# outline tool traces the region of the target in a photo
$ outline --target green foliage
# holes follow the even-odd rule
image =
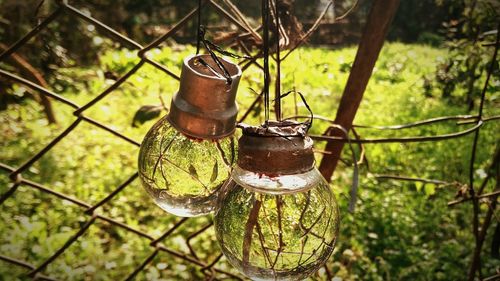
[[[475,99],[480,96],[484,83],[482,79],[483,75],[490,67],[493,63],[493,76],[497,81],[500,76],[498,61],[491,61],[493,49],[491,43],[496,41],[496,35],[498,32],[498,12],[500,8],[500,4],[493,1],[465,1],[462,3],[454,3],[450,9],[455,10],[459,9],[462,13],[452,20],[443,22],[443,25],[446,29],[447,42],[443,45],[449,49],[449,55],[446,59],[442,61],[436,73],[436,86],[442,90],[442,96],[450,102],[455,103],[466,103],[469,111],[473,110],[475,103]],[[496,96],[489,96],[490,99],[494,100]],[[495,86],[497,93],[499,88]]]
[[[365,145],[369,167],[362,167],[358,205],[355,214],[347,213],[351,168],[340,166],[331,185],[340,203],[341,223],[339,242],[328,264],[331,271],[342,280],[461,280],[469,264],[474,244],[471,229],[471,210],[467,203],[450,209],[445,204],[454,198],[456,188],[436,185],[378,180],[373,174],[396,174],[466,183],[472,137],[431,143]],[[383,49],[355,121],[359,124],[374,125],[398,124],[432,117],[467,113],[466,107],[438,98],[439,88],[428,89],[426,79],[434,74],[437,66],[451,55],[447,52],[420,45],[388,44]],[[137,170],[138,148],[100,129],[83,122],[25,173],[24,177],[91,204],[99,202]],[[20,186],[13,196],[0,205],[0,253],[39,265],[54,252],[90,218],[83,214],[84,209],[28,186]],[[153,251],[147,240],[100,221],[43,272],[65,280],[114,280],[124,278]],[[354,48],[335,50],[305,48],[299,50],[283,63],[282,91],[294,89],[303,93],[316,115],[333,117],[356,52]],[[145,65],[124,84],[84,113],[137,141],[141,140],[157,118],[136,127],[131,126],[134,114],[143,105],[161,105],[160,96],[167,102],[177,90],[178,82],[151,66]],[[24,99],[0,112],[1,162],[17,167],[33,155],[75,120],[70,107],[54,102],[60,124],[47,126],[39,104],[29,99]],[[138,61],[133,50],[108,51],[100,58],[98,67],[57,69],[56,76],[72,79],[70,85],[58,87],[61,79],[55,78],[49,81],[55,91],[80,105],[85,104],[114,82],[110,72],[120,77]],[[179,220],[154,205],[136,179],[108,203],[96,211],[141,230],[157,238]],[[197,267],[162,252],[137,276],[138,280],[198,280],[204,277]],[[358,128],[358,133],[364,138],[444,134],[470,127],[450,122],[400,131],[379,131]],[[482,129],[476,165],[477,169],[486,169],[498,141],[499,122],[487,122]],[[243,75],[238,94],[240,109],[246,109],[256,96],[249,88],[259,92],[262,86],[262,73],[257,67],[250,67]],[[191,219],[164,241],[165,246],[189,254],[184,237],[212,221],[210,217]],[[152,50],[152,58],[179,74],[182,58],[193,52],[193,48]],[[219,251],[212,228],[191,242],[200,259],[211,261],[217,257]],[[291,95],[284,100],[284,115],[308,114],[299,97]],[[492,97],[498,96],[499,77],[493,77],[488,90],[487,116],[500,113]],[[23,270],[0,261],[0,280],[14,280]],[[483,263],[484,273],[494,273],[495,262],[485,250]],[[5,193],[11,185],[6,173],[0,172],[0,194]],[[328,126],[327,122],[315,121],[311,133],[322,133]],[[257,124],[262,121],[263,112],[249,116],[248,123]],[[231,270],[224,257],[217,266]],[[324,271],[312,279],[325,280]],[[489,233],[486,243],[492,240]]]

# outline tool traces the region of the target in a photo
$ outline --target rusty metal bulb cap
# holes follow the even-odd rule
[[[187,57],[184,61],[181,73],[179,90],[173,97],[168,118],[171,124],[180,132],[191,137],[199,139],[219,139],[233,134],[236,126],[236,118],[238,109],[235,100],[238,86],[241,75],[241,69],[235,64],[221,58],[220,59],[231,76],[232,82],[228,84],[227,79],[214,73],[211,69],[199,61],[202,60],[213,69],[218,70],[216,63],[208,54],[204,55],[192,55]]]
[[[239,139],[238,154],[238,161],[232,173],[232,178],[239,184],[255,191],[278,194],[291,192],[304,191],[316,185],[324,179],[314,165],[313,142],[310,138],[305,135],[306,130],[304,124],[293,122],[269,122],[266,127],[243,127],[243,136]]]

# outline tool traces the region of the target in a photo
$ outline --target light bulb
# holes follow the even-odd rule
[[[298,132],[299,124],[288,124],[282,128],[279,123],[263,128],[245,128],[239,142],[238,164],[234,167],[231,178],[226,184],[220,198],[214,220],[215,231],[222,251],[232,265],[245,275],[253,280],[303,280],[315,272],[326,263],[334,248],[339,228],[339,214],[337,202],[326,181],[314,166],[314,156],[312,150],[312,140]]]
[[[238,66],[222,59],[221,61],[230,74],[232,79],[231,83],[216,73],[217,65],[210,55],[197,55],[185,58],[182,70],[179,92],[173,96],[169,114],[160,119],[149,131],[142,142],[139,154],[139,174],[144,187],[155,203],[164,210],[177,216],[190,217],[208,214],[214,210],[216,205],[217,195],[222,185],[228,179],[236,154],[236,144],[234,137],[236,122],[237,108],[235,98],[241,72]]]

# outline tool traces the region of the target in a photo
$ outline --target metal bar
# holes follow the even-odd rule
[[[258,42],[262,42],[262,39],[255,29],[253,28],[245,17],[242,13],[237,7],[237,6],[232,3],[231,0],[223,0],[226,5],[231,9],[233,13],[246,28],[246,30],[248,30],[250,35],[253,36],[257,43]]]
[[[39,85],[18,76],[10,73],[1,69],[0,70],[0,75],[5,77],[11,80],[29,87],[30,88],[41,93],[42,94],[48,96],[57,100],[76,109],[80,106],[76,104],[71,101],[60,96],[44,88]]]
[[[426,125],[448,121],[457,120],[464,120],[462,121],[458,121],[456,125],[462,125],[467,124],[476,123],[479,117],[476,115],[457,115],[453,116],[443,116],[427,119],[417,121],[405,124],[383,126],[367,125],[363,125],[353,124],[352,128],[370,129],[383,130],[399,130],[417,127]],[[319,120],[327,122],[334,124],[335,121],[326,117],[318,115],[314,115],[314,120]],[[500,119],[500,115],[494,115],[496,116],[482,117],[481,119],[484,123]],[[285,120],[298,119],[307,119],[311,117],[308,115],[295,115],[285,118]]]
[[[242,30],[243,30],[250,33],[254,32],[253,30],[249,30],[244,24],[240,22],[230,14],[227,11],[214,1],[212,0],[208,0],[211,5],[221,14],[227,19],[231,22],[233,23]]]
[[[143,48],[138,53],[139,57],[144,57],[145,53],[152,49],[157,47],[168,38],[172,36],[174,34],[181,28],[197,13],[198,9],[198,7],[197,7],[192,10],[173,27],[167,32]],[[204,2],[200,5],[203,6],[206,4],[206,1],[202,1]]]
[[[499,196],[500,194],[500,190],[497,190],[489,193],[485,193],[478,196],[476,197],[479,199],[487,198],[492,197]],[[448,202],[448,207],[450,207],[461,203],[464,202],[472,200],[472,198],[471,197],[467,197],[459,200]]]
[[[138,177],[138,172],[137,172],[132,175],[132,176],[119,186],[112,192],[98,203],[91,207],[86,210],[86,214],[91,214],[98,208],[109,201],[131,183]]]
[[[193,239],[197,236],[204,232],[213,225],[213,222],[210,222],[210,223],[203,227],[197,231],[188,236],[186,240],[186,243],[192,256],[196,258],[197,259],[199,259],[191,245],[190,242]]]
[[[478,129],[485,123],[481,122],[466,130],[460,131],[456,133],[445,134],[433,136],[424,136],[408,137],[390,138],[368,139],[350,140],[350,142],[355,143],[401,143],[420,142],[439,141],[461,137],[469,134],[478,130]],[[330,143],[344,143],[348,142],[348,138],[334,136],[316,135],[309,135],[314,140],[323,141],[327,141]],[[332,154],[325,153],[325,157],[330,155]]]
[[[163,251],[173,256],[184,260],[201,267],[206,269],[207,265],[206,264],[179,252],[172,250],[160,245],[158,248]],[[217,272],[222,273],[237,280],[244,280],[239,276],[234,274],[227,271],[216,268],[212,268]]]
[[[258,103],[261,102],[264,94],[263,90],[254,100],[250,106],[245,112],[241,118],[240,118],[238,122],[240,123],[245,121],[248,116],[253,110]]]
[[[357,53],[345,88],[340,103],[334,122],[349,131],[355,116],[376,62],[385,40],[385,38],[399,5],[400,0],[374,0]],[[329,182],[337,165],[343,147],[343,143],[328,142],[324,151],[329,151],[333,154],[326,154],[320,163],[319,170]],[[328,135],[341,136],[341,132],[337,130],[329,130]]]
[[[178,81],[180,81],[180,77],[176,74],[167,69],[167,68],[159,63],[144,56],[143,60],[154,67],[165,73],[171,77]]]
[[[153,240],[153,237],[144,232],[143,232],[132,227],[126,224],[115,220],[106,216],[101,215],[97,215],[96,217],[101,220],[105,221],[111,224],[124,229],[128,231],[136,234],[141,237],[151,240]]]
[[[60,7],[56,10],[45,19],[32,29],[32,30],[6,50],[0,54],[0,61],[2,61],[12,54],[18,49],[27,43],[28,41],[39,33],[40,33],[42,29],[46,27],[49,23],[56,19],[60,14],[62,9]]]
[[[26,262],[16,259],[5,256],[0,254],[0,260],[14,264],[31,270],[35,269],[35,266],[32,265]]]
[[[95,120],[85,116],[81,115],[80,117],[81,119],[102,129],[109,132],[114,135],[138,147],[140,146],[140,143],[118,132],[99,122]]]
[[[223,256],[223,254],[219,254],[211,263],[204,267],[200,269],[200,270],[204,271],[212,268]]]
[[[2,205],[4,201],[11,197],[15,192],[16,191],[20,184],[21,183],[14,183],[9,189],[9,190],[0,196],[0,205]]]
[[[452,183],[444,181],[431,179],[427,179],[412,177],[405,176],[389,175],[379,175],[377,174],[373,176],[377,179],[389,179],[405,181],[418,182],[428,183],[440,185],[451,185]]]
[[[475,248],[468,274],[468,281],[474,281],[477,271],[480,279],[482,279],[481,268],[481,250],[484,243],[485,236],[491,219],[492,211],[490,208],[482,226],[480,226],[480,215],[479,200],[477,197],[478,193],[474,187],[474,178],[475,168],[474,168],[479,138],[480,129],[475,132],[473,141],[469,169],[469,196],[471,197],[473,208],[473,231],[475,239]],[[488,89],[490,79],[495,69],[498,51],[500,46],[500,22],[498,22],[497,27],[496,42],[495,47],[488,70],[485,82],[481,94],[481,98],[478,113],[479,120],[478,118],[477,124],[482,124],[482,118],[486,93]],[[496,207],[496,197],[493,203]],[[497,177],[497,188],[499,184],[498,181],[498,174]]]
[[[322,12],[316,20],[312,26],[301,38],[294,46],[289,49],[287,53],[283,56],[282,60],[284,60],[294,51],[306,41],[314,32],[319,26],[321,22],[326,15],[331,6],[335,3],[333,2],[335,1],[331,0],[325,7]]]
[[[39,272],[43,270],[47,265],[53,261],[59,256],[76,241],[79,237],[83,235],[88,228],[93,224],[96,218],[94,215],[93,217],[82,226],[78,232],[69,239],[68,239],[64,245],[43,263],[40,266],[28,273],[28,276],[33,277]]]
[[[70,126],[55,138],[41,150],[22,165],[9,176],[14,177],[21,173],[26,169],[30,167],[35,162],[38,160],[53,147],[66,136],[77,127],[77,125],[81,122],[81,118],[77,118]]]
[[[155,246],[164,239],[169,236],[178,228],[190,218],[184,217],[176,223],[175,223],[173,227],[171,227],[168,231],[158,238],[154,240],[150,243],[151,246]]]
[[[2,169],[4,171],[9,173],[9,174],[14,171],[15,171],[15,168],[5,164],[1,163],[0,164],[0,169]]]
[[[32,270],[36,267],[29,263],[27,263],[27,262],[12,258],[2,255],[0,255],[0,260],[15,265],[26,268],[27,269]],[[56,281],[57,279],[52,278],[48,276],[42,274],[38,274],[35,276],[35,280],[39,280]]]
[[[69,196],[46,187],[40,184],[26,179],[22,179],[21,182],[26,185],[30,186],[39,190],[46,193],[51,194],[61,199],[68,201],[77,205],[81,207],[88,208],[91,206],[91,205],[80,200]]]
[[[160,250],[156,249],[155,250],[151,255],[147,257],[148,258],[128,276],[125,280],[125,281],[129,281],[134,280],[134,279],[138,273],[142,271],[151,261],[155,258],[159,251]]]
[[[122,43],[124,43],[134,48],[138,49],[142,49],[142,46],[138,43],[127,37],[123,35],[96,19],[83,13],[76,8],[68,4],[64,3],[64,0],[61,5],[65,10],[78,17],[82,19],[95,25],[106,33],[110,35]]]
[[[144,63],[144,61],[142,60],[131,69],[123,76],[121,77],[114,83],[100,94],[85,105],[76,110],[74,113],[77,116],[92,106],[105,97],[120,86],[130,77],[140,69]]]

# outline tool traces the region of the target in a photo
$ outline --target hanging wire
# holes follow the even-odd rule
[[[298,94],[300,97],[306,108],[309,112],[310,113],[309,118],[310,119],[302,123],[307,126],[307,132],[312,126],[312,124],[315,117],[314,118],[314,114],[307,101],[302,93],[295,90],[291,90],[279,96],[280,100],[283,98],[287,97],[290,93]],[[284,120],[289,120],[289,118],[288,118]]]
[[[276,64],[277,66],[275,86],[275,99],[273,99],[276,118],[278,122],[282,121],[281,99],[286,97],[291,93],[298,94],[306,107],[310,114],[310,119],[302,123],[306,126],[305,134],[307,133],[311,127],[314,119],[314,115],[303,94],[294,89],[283,94],[281,94],[281,69],[280,46],[280,30],[279,7],[278,1],[276,0],[270,10],[269,6],[271,0],[264,0],[262,5],[263,29],[264,33],[263,40],[264,66],[264,91],[265,103],[266,125],[269,120],[269,112],[270,108],[269,103],[270,98],[269,95],[269,76],[270,78],[268,61],[269,53],[269,19],[270,11],[274,13],[275,24],[276,52]]]
[[[356,153],[353,145],[353,141],[350,139],[348,130],[342,126],[338,124],[331,124],[331,127],[338,129],[342,132],[347,140],[348,145],[351,151],[351,155],[353,163],[353,170],[352,183],[351,188],[349,193],[350,197],[348,210],[350,213],[354,213],[358,196],[359,176],[359,168],[356,156]]]
[[[200,36],[202,27],[201,23],[202,5],[202,0],[198,0],[198,4],[197,23],[197,37],[196,54],[198,55],[200,50],[200,46],[201,40]]]
[[[46,0],[41,0],[38,4],[35,10],[34,15],[35,18],[38,18],[39,16],[40,11],[45,1]],[[37,24],[39,23],[38,21]]]
[[[269,0],[262,0],[262,15],[263,37],[263,57],[264,83],[264,87],[263,91],[264,95],[265,119],[265,124],[267,124],[269,120],[270,111],[269,82],[270,73],[269,70]]]
[[[221,61],[214,52],[210,46],[211,45],[206,42],[209,41],[205,39],[205,28],[201,27],[199,37],[205,47],[209,53],[209,54],[216,64],[219,69],[220,70],[227,81],[227,84],[231,85],[232,83],[232,78],[227,69]],[[200,62],[206,66],[213,70],[213,68],[209,67],[209,65],[200,58]]]
[[[231,84],[232,79],[227,69],[215,53],[215,51],[220,54],[235,58],[242,59],[240,58],[249,59],[253,58],[249,56],[243,56],[223,50],[220,46],[217,45],[205,38],[206,32],[205,26],[201,25],[199,30],[200,30],[198,37],[203,44],[221,72],[223,73],[221,74],[218,72],[201,58],[199,60],[203,65],[207,67],[218,76],[226,78],[228,80],[228,84]]]
[[[222,78],[226,79],[228,85],[232,85],[232,78],[228,70],[217,56],[214,51],[216,51],[220,54],[240,59],[241,58],[250,59],[253,57],[247,56],[241,56],[224,50],[219,46],[213,43],[205,38],[206,32],[206,28],[202,24],[202,0],[198,0],[198,10],[197,17],[198,15],[197,30],[197,37],[196,54],[198,55],[200,51],[201,42],[207,50],[209,54],[216,64],[219,70],[219,72],[201,58],[197,59],[201,64],[206,67],[215,75]]]
[[[252,56],[244,55],[240,55],[224,50],[219,46],[210,41],[205,39],[204,42],[209,45],[212,50],[216,51],[221,54],[224,55],[234,58],[239,59],[253,59],[253,57]]]
[[[222,75],[218,72],[206,62],[203,59],[199,58],[199,62],[206,67],[215,75],[219,77],[223,77],[227,80],[227,84],[230,85],[232,84],[232,78],[228,71],[224,65],[212,50],[211,46],[215,46],[214,50],[222,50],[221,48],[212,43],[205,39],[206,31],[205,27],[201,24],[202,6],[202,0],[198,0],[197,27],[197,37],[196,54],[198,55],[200,51],[201,43],[203,44],[216,64],[219,69],[222,73]]]
[[[280,24],[279,16],[278,1],[276,0],[275,3],[275,26],[276,48],[276,68],[277,66],[275,85],[275,113],[277,121],[281,121],[282,117],[281,112],[281,82],[280,78],[281,72],[280,65],[281,67],[280,52],[280,34],[279,30]],[[302,95],[301,96],[305,103],[305,101]]]

